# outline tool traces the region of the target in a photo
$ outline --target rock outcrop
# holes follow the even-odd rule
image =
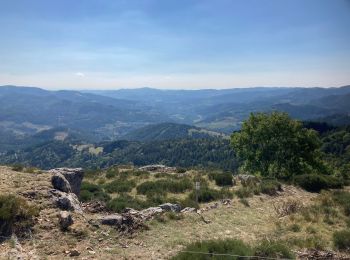
[[[160,207],[160,208],[165,211],[170,211],[175,212],[177,213],[181,211],[181,206],[179,204],[165,203],[158,206]]]
[[[62,230],[66,230],[73,224],[73,220],[72,216],[69,212],[65,211],[61,211],[59,214],[59,223]]]
[[[81,183],[84,176],[84,172],[82,168],[58,168],[48,171],[53,174],[52,181],[53,186],[54,184],[54,188],[60,190],[64,192],[72,192],[79,196],[80,192]],[[68,191],[60,189],[61,188],[65,189],[67,188],[62,186],[62,182],[64,182],[64,180],[62,180],[62,175],[67,180],[70,186],[70,191]]]
[[[67,193],[57,190],[53,189],[55,190],[51,190],[50,192],[53,196],[54,201],[59,208],[63,210],[74,211],[80,213],[82,213],[83,212],[78,198],[74,193]]]
[[[51,181],[54,188],[60,191],[68,193],[72,192],[71,186],[67,179],[60,173],[55,173],[52,177]]]
[[[111,214],[113,215],[109,215],[101,217],[99,220],[102,225],[119,226],[121,226],[123,222],[123,218],[122,215],[116,214]]]

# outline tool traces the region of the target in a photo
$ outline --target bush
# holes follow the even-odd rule
[[[137,192],[140,194],[154,193],[159,194],[164,194],[168,192],[175,193],[181,193],[192,188],[193,186],[192,182],[188,179],[184,179],[179,181],[171,180],[158,180],[153,182],[151,181],[147,181],[137,186]]]
[[[333,176],[326,175],[308,174],[304,174],[306,175],[302,175],[296,176],[294,180],[295,184],[310,192],[319,192],[323,189],[336,189],[341,188],[343,187],[343,183],[340,179]]]
[[[235,192],[238,197],[242,199],[245,198],[253,196],[254,192],[254,190],[252,188],[248,187],[241,187]]]
[[[282,187],[280,183],[276,180],[262,180],[260,184],[260,189],[261,193],[267,194],[271,196],[276,195],[277,195],[277,192],[282,190]]]
[[[118,179],[104,185],[105,191],[109,193],[119,193],[130,192],[136,185],[135,181],[121,180]]]
[[[211,253],[222,254],[227,254],[245,256],[249,256],[253,255],[253,250],[250,246],[245,244],[243,241],[239,240],[229,239],[224,240],[212,240],[197,242],[191,244],[186,247],[184,251],[190,251],[188,252],[181,252],[172,258],[174,260],[192,260],[219,259],[227,259],[220,255],[211,255]],[[233,256],[229,259],[241,259],[241,258]],[[190,253],[191,251],[195,252],[199,252],[198,254]],[[202,253],[208,253],[206,254],[200,254]]]
[[[294,255],[291,251],[288,246],[281,242],[275,241],[263,240],[255,249],[255,256],[263,258],[276,258],[293,259]]]
[[[114,171],[107,171],[106,176],[106,178],[111,179],[111,178],[115,178],[117,175],[118,174]]]
[[[0,240],[5,237],[9,237],[13,233],[20,237],[24,237],[26,233],[34,224],[34,217],[38,215],[39,213],[38,209],[32,206],[28,205],[24,199],[17,197],[13,195],[0,195]]]
[[[218,174],[214,176],[216,185],[221,186],[233,186],[233,183],[232,174],[228,174],[224,173],[226,174]]]
[[[337,249],[342,250],[349,250],[350,248],[350,230],[344,230],[340,231],[334,232],[333,237],[334,245]]]
[[[80,196],[80,200],[84,202],[95,200],[103,201],[107,201],[110,199],[109,195],[105,193],[101,187],[95,184],[87,182],[83,182],[81,186]]]
[[[176,173],[186,173],[186,169],[181,167],[180,167],[176,169]]]
[[[128,195],[123,194],[123,195],[120,196],[111,200],[107,203],[107,207],[111,210],[118,213],[122,212],[125,208],[131,208],[139,210],[145,208],[146,208],[150,205],[147,202],[134,198]]]
[[[233,196],[232,192],[226,189],[216,190],[208,188],[203,188],[198,191],[198,202],[200,203],[204,203],[221,199],[232,198]],[[194,191],[189,194],[189,199],[195,201],[196,197],[196,191]]]

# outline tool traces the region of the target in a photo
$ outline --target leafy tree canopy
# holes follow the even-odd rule
[[[322,172],[327,171],[322,163],[320,150],[321,142],[316,131],[309,129],[303,128],[302,123],[292,119],[286,113],[274,112],[270,114],[262,113],[251,114],[249,118],[243,123],[241,131],[232,134],[231,139],[231,143],[238,157],[244,161],[243,168],[247,171],[251,173],[280,178],[289,178],[294,175],[313,172]]]

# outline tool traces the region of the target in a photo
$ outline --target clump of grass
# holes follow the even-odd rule
[[[14,195],[0,195],[0,239],[11,236],[14,232],[17,236],[22,237],[26,235],[28,230],[34,225],[34,217],[39,214],[39,210],[35,207],[30,205],[23,199]]]
[[[104,185],[104,188],[106,192],[111,193],[121,193],[130,192],[136,185],[135,181],[130,180],[120,180],[118,179]]]
[[[340,250],[350,250],[350,230],[344,230],[340,231],[334,232],[333,236],[333,240],[335,248],[339,249]]]
[[[133,176],[138,177],[142,179],[148,179],[150,177],[150,173],[146,171],[136,170],[137,171],[132,171],[132,173],[131,173]]]
[[[111,210],[118,213],[122,212],[125,208],[131,208],[139,210],[145,208],[146,208],[150,205],[146,202],[138,199],[125,194],[123,194],[118,197],[111,200],[107,203],[107,207]]]
[[[95,200],[104,201],[108,201],[110,198],[108,194],[106,194],[100,186],[92,183],[87,182],[83,182],[81,186],[80,196],[80,200],[84,202]]]
[[[263,240],[255,249],[255,256],[259,257],[272,258],[281,258],[294,259],[295,257],[294,255],[286,244],[279,241],[275,241]]]
[[[245,198],[252,197],[254,193],[253,189],[249,188],[251,187],[245,187],[243,186],[241,187],[235,192],[238,197],[242,199]]]
[[[335,203],[341,207],[342,207],[346,216],[350,216],[350,192],[344,191],[334,191],[332,195],[332,197]]]
[[[171,220],[178,221],[184,219],[184,218],[183,214],[179,213],[171,212],[166,212],[166,214],[165,214],[168,219]]]
[[[277,180],[271,179],[265,179],[267,180],[262,180],[259,186],[261,193],[267,194],[271,196],[277,195],[278,191],[282,191],[282,189],[281,182],[280,184]]]
[[[295,223],[293,224],[288,228],[293,232],[300,232],[301,230],[301,226]]]
[[[204,203],[213,201],[221,199],[232,198],[233,196],[232,192],[231,192],[227,189],[216,190],[208,188],[202,188],[197,192],[198,198],[198,202],[200,203]],[[194,200],[196,199],[196,191],[194,191],[189,194],[189,199]]]
[[[137,186],[137,192],[140,194],[154,193],[159,194],[166,194],[167,192],[176,193],[182,193],[192,188],[193,184],[190,180],[186,178],[187,179],[177,180],[167,180],[147,181]]]
[[[245,206],[248,207],[250,207],[250,205],[247,199],[246,198],[242,198],[238,201],[241,203]]]
[[[186,260],[213,259],[220,260],[225,258],[221,255],[215,255],[212,253],[221,254],[227,254],[245,256],[253,256],[254,250],[250,246],[246,244],[240,240],[228,239],[226,240],[212,240],[197,242],[190,244],[181,252],[172,258],[174,260]],[[241,258],[233,256],[229,259],[239,259]],[[200,252],[196,254],[189,252]]]

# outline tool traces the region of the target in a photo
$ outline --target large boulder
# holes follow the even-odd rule
[[[82,213],[83,212],[79,201],[77,196],[73,193],[67,193],[56,190],[51,190],[50,192],[53,196],[54,197],[54,201],[59,208],[63,210],[74,211],[80,213]]]
[[[78,197],[80,193],[80,191],[81,183],[84,176],[84,172],[82,168],[58,168],[48,171],[51,173],[55,175],[53,176],[59,175],[57,176],[63,175],[70,185],[71,189],[71,192],[75,193]],[[62,191],[67,192],[67,191],[62,190],[54,186],[54,188],[58,189]]]
[[[61,211],[58,216],[59,218],[59,223],[62,230],[67,230],[69,226],[71,226],[73,223],[73,219],[70,213],[66,211]]]
[[[165,203],[158,206],[164,211],[180,212],[181,210],[181,206],[179,204]]]
[[[67,179],[60,173],[56,173],[52,176],[51,180],[53,187],[58,190],[64,192],[68,193],[72,192],[71,186]]]
[[[156,215],[163,213],[163,212],[162,208],[158,207],[149,207],[151,208],[147,208],[139,212],[139,214],[141,218],[146,220],[151,219]]]

